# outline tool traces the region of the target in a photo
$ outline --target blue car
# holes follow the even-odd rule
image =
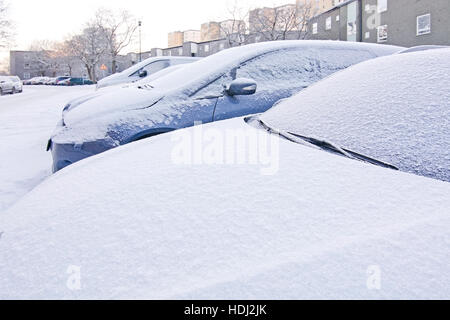
[[[99,91],[72,101],[64,109],[62,119],[48,144],[48,150],[52,151],[54,172],[83,159],[122,145],[199,123],[205,123],[265,112],[277,102],[340,70],[369,59],[398,52],[403,48],[384,45],[329,41],[302,41],[298,40],[261,43],[228,49],[198,61],[152,82],[106,92]]]

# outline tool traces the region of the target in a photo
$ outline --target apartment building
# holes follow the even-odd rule
[[[83,63],[77,57],[61,57],[55,56],[52,52],[38,51],[10,51],[10,74],[17,76],[22,80],[40,76],[55,77],[60,76],[87,77],[87,72]],[[132,59],[132,54],[117,57],[117,68],[119,72],[129,67],[133,64]],[[111,61],[106,55],[98,65],[97,76],[101,78],[111,74],[111,68],[108,70],[100,70],[100,66],[104,64],[107,66],[111,66]],[[133,60],[137,61],[136,55]]]
[[[195,43],[201,42],[201,34],[200,30],[187,30],[183,32],[183,43],[186,42],[197,42]]]
[[[298,8],[296,4],[289,4],[273,8],[267,7],[259,8],[249,11],[249,29],[250,33],[262,33],[267,32],[272,30],[274,25],[276,29],[283,29],[289,17],[292,17],[292,22],[294,22],[296,18]]]
[[[339,4],[333,8],[311,19],[309,26],[309,39],[324,39],[378,43],[383,43],[408,47],[431,44],[440,45],[450,45],[450,37],[449,33],[450,27],[450,4],[448,0],[348,0]]]
[[[170,32],[168,35],[168,48],[170,48],[180,46],[183,44],[184,40],[184,36],[183,32],[179,31],[174,31],[176,32]]]
[[[231,19],[220,22],[220,38],[224,38],[232,34],[237,34],[235,33],[244,34],[248,31],[247,30],[246,22],[242,20],[236,20]]]
[[[221,28],[220,27],[220,23],[212,21],[211,22],[203,23],[201,26],[201,37],[200,42],[203,42],[216,40],[220,39]]]

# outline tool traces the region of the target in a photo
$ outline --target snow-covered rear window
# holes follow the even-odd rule
[[[287,132],[329,141],[339,146],[391,164],[404,171],[450,182],[450,49],[438,49],[390,56],[371,60],[352,67],[308,88],[295,96],[281,103],[261,116],[262,120],[271,127]]]
[[[197,92],[193,97],[200,98],[216,96],[221,94],[225,86],[229,85],[232,80],[239,78],[246,78],[255,80],[258,86],[257,91],[293,90],[307,86],[337,71],[348,67],[354,64],[368,59],[373,58],[373,54],[363,50],[335,50],[326,48],[320,49],[314,49],[299,48],[295,49],[285,49],[276,51],[261,55],[246,62],[228,72]]]

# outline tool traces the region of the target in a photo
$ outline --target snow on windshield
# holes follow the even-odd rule
[[[285,131],[325,140],[349,149],[391,164],[405,171],[450,182],[450,49],[438,49],[427,51],[384,57],[365,62],[338,73],[285,101],[262,115],[261,119],[272,127]]]

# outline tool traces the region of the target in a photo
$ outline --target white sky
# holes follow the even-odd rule
[[[27,49],[34,40],[62,40],[66,36],[81,30],[84,22],[90,18],[99,7],[126,9],[143,21],[143,51],[148,50],[154,47],[166,48],[167,44],[167,33],[172,31],[190,29],[199,29],[202,22],[222,20],[229,18],[227,8],[231,7],[235,0],[159,0],[155,1],[147,0],[77,0],[73,1],[61,0],[9,0],[11,10],[10,15],[16,26],[16,44],[14,49]],[[271,6],[289,3],[295,3],[295,0],[239,0],[239,6],[252,8],[263,6]],[[137,44],[128,51],[137,50]]]

